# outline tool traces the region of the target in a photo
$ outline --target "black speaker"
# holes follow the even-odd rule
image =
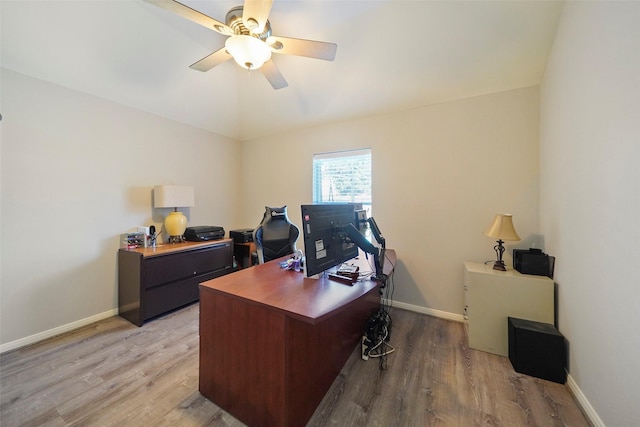
[[[553,325],[545,323],[516,318],[508,317],[508,336],[509,358],[516,372],[525,374],[563,384],[566,382],[566,349],[564,337]]]
[[[514,269],[523,274],[528,274],[546,276],[553,279],[555,258],[544,253],[539,249],[531,248],[527,250],[521,249],[513,249],[513,263]]]

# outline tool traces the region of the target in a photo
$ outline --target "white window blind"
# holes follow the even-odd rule
[[[371,211],[372,194],[371,187],[371,149],[367,149],[317,154],[313,155],[313,203],[362,203],[364,209]]]

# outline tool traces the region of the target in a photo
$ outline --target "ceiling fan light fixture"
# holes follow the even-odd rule
[[[232,55],[234,59],[241,67],[251,70],[258,69],[267,61],[271,58],[271,50],[267,44],[257,38],[247,35],[235,35],[226,39],[225,46],[228,52]]]

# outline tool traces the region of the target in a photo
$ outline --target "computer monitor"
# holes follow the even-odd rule
[[[303,236],[305,255],[306,275],[310,277],[323,272],[358,256],[358,247],[348,236],[344,230],[354,222],[354,204],[315,204],[313,205],[301,205]]]

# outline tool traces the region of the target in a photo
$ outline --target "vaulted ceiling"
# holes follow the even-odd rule
[[[2,41],[1,64],[5,68],[243,141],[322,123],[376,115],[536,84],[540,83],[563,3],[557,1],[355,0],[339,1],[275,0],[269,18],[274,35],[338,43],[335,62],[276,54],[272,57],[290,86],[275,91],[259,71],[248,72],[229,60],[205,73],[189,69],[189,65],[223,46],[227,37],[140,0],[0,0]],[[184,4],[223,22],[227,11],[243,2],[239,0],[184,0]]]

